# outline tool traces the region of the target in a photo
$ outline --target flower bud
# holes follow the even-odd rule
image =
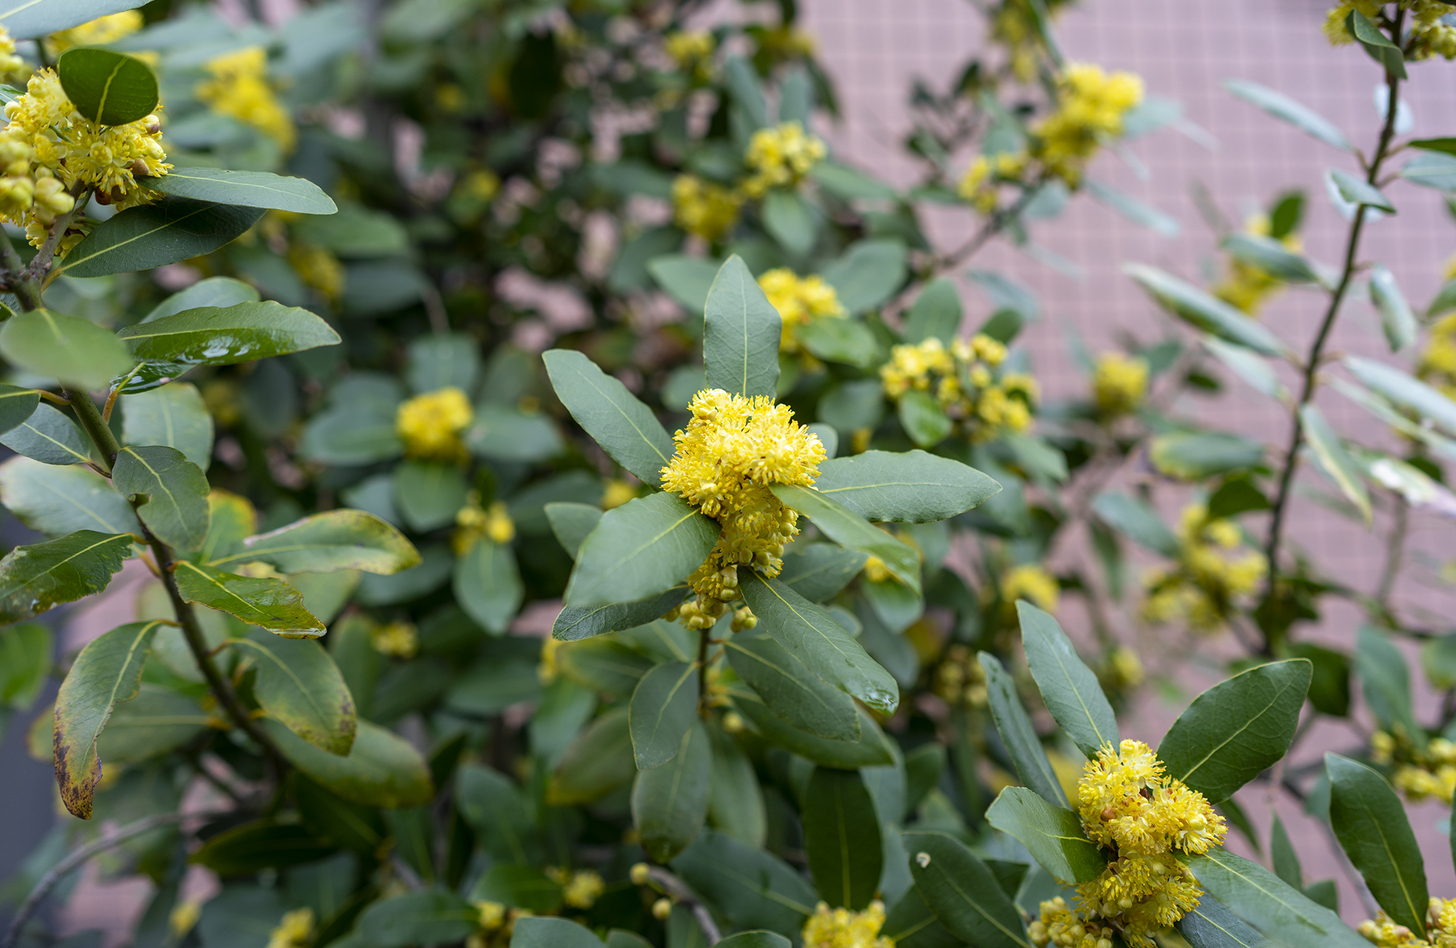
[[[644,885],[648,883],[650,876],[650,867],[645,863],[640,862],[633,865],[629,872],[629,877],[632,883],[636,885]]]
[[[659,920],[666,920],[671,913],[672,908],[672,904],[670,900],[666,898],[660,898],[653,903],[651,911],[654,917]]]

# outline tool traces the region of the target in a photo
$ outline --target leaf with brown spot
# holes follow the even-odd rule
[[[212,567],[183,561],[178,563],[174,574],[183,599],[231,614],[249,624],[260,626],[285,638],[316,638],[326,631],[325,626],[303,606],[301,593],[285,581],[269,577],[249,577],[226,572]]]
[[[103,768],[95,747],[116,703],[134,698],[139,691],[143,667],[153,634],[162,623],[153,620],[127,624],[107,632],[90,643],[82,650],[60,688],[55,708],[53,745],[55,770],[62,800],[69,812],[82,819],[90,819],[94,791],[101,778]]]

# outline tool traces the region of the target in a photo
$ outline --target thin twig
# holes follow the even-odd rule
[[[661,867],[652,867],[649,871],[649,878],[691,912],[702,930],[709,946],[713,945],[721,940],[721,933],[707,908],[701,903],[693,892],[677,877]]]
[[[1391,529],[1387,539],[1386,559],[1380,580],[1375,595],[1376,601],[1383,611],[1388,612],[1390,601],[1403,559],[1404,548],[1407,534],[1410,507],[1403,497],[1397,496]]]

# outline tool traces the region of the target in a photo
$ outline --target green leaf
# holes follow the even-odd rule
[[[428,532],[454,522],[457,512],[467,504],[469,487],[463,470],[458,464],[411,460],[407,460],[395,468],[393,474],[393,504],[409,528],[419,532]]]
[[[1010,898],[1003,892],[991,870],[965,845],[948,834],[939,832],[910,832],[903,835],[905,849],[910,855],[910,868],[918,891],[942,925],[959,940],[984,948],[1031,948],[1024,934],[1020,913]]]
[[[168,297],[154,307],[140,322],[145,323],[184,311],[201,307],[229,307],[239,303],[260,301],[260,295],[255,288],[237,279],[219,276],[205,278]]]
[[[128,445],[163,445],[180,451],[189,462],[206,472],[211,460],[214,432],[211,416],[197,388],[188,383],[176,383],[146,392],[126,395],[123,405],[123,440]]]
[[[949,436],[954,428],[954,423],[941,407],[936,399],[927,392],[913,389],[904,393],[897,401],[897,414],[901,425],[914,443],[920,447],[933,447]]]
[[[678,584],[704,562],[719,537],[720,527],[672,493],[659,493],[630,501],[605,513],[597,527],[584,540],[565,593],[566,606],[584,609],[640,600],[658,595]]]
[[[552,636],[563,641],[576,641],[605,633],[635,628],[646,624],[664,615],[680,604],[690,591],[686,584],[675,586],[656,596],[635,602],[608,605],[589,609],[564,607],[553,622]]]
[[[40,395],[37,390],[17,387],[12,385],[0,384],[0,434],[10,431],[30,418],[38,405]]]
[[[95,744],[117,703],[136,697],[140,687],[143,668],[153,635],[161,623],[157,621],[129,623],[105,633],[92,641],[81,651],[62,684],[57,696],[54,717],[54,757],[57,780],[62,801],[71,814],[84,820],[91,817],[94,791],[102,776],[102,768]]]
[[[0,464],[0,503],[27,527],[52,536],[60,536],[77,530],[92,529],[111,534],[130,533],[140,535],[141,528],[131,507],[103,476],[89,468],[78,465],[59,467],[41,463],[24,457],[17,457]]]
[[[129,555],[134,537],[126,534],[110,535],[90,530],[79,530],[61,538],[37,544],[16,547],[0,561],[0,624],[15,622],[41,613],[60,603],[71,602],[104,589]]]
[[[1177,237],[1180,227],[1177,218],[1153,206],[1100,182],[1089,178],[1084,183],[1088,193],[1093,199],[1116,212],[1131,222],[1147,228],[1165,237]]]
[[[1361,357],[1348,356],[1342,361],[1358,380],[1379,394],[1401,406],[1412,410],[1422,417],[1429,419],[1449,432],[1456,433],[1456,402],[1438,390],[1396,368]]]
[[[741,258],[735,255],[723,264],[710,289],[705,307],[705,330],[703,348],[707,387],[742,396],[774,396],[779,375],[778,355],[781,331],[781,317],[769,302]]]
[[[656,862],[667,862],[684,850],[702,830],[707,812],[711,756],[707,729],[700,719],[694,719],[690,728],[683,733],[675,754],[667,763],[638,773],[631,795],[631,806],[634,822],[648,855]]]
[[[499,863],[493,866],[477,881],[470,893],[471,902],[489,901],[535,913],[551,913],[561,906],[563,893],[561,885],[550,878],[541,869],[531,866]]]
[[[669,296],[693,313],[703,311],[711,289],[721,267],[715,261],[675,254],[652,258],[645,267],[657,283]]]
[[[1274,117],[1295,126],[1315,138],[1338,149],[1353,152],[1354,148],[1337,128],[1329,121],[1295,100],[1257,83],[1245,80],[1228,80],[1223,84],[1229,92],[1263,110]]]
[[[1071,810],[1048,802],[1031,789],[1018,787],[1004,788],[985,814],[990,825],[1020,841],[1032,855],[1052,876],[1065,883],[1090,882],[1106,868],[1107,861],[1099,847],[1085,836],[1079,816]]]
[[[435,794],[426,760],[406,740],[365,720],[358,721],[355,738],[347,756],[334,755],[299,738],[285,724],[266,718],[262,725],[288,761],[315,782],[347,801],[373,807],[400,808],[427,805]]]
[[[225,877],[253,874],[268,869],[285,868],[322,859],[339,849],[333,841],[320,836],[305,826],[288,823],[280,824],[264,819],[233,827],[208,838],[202,847],[188,858],[188,862],[203,866]]]
[[[919,595],[921,591],[919,554],[911,547],[880,530],[833,498],[818,491],[790,485],[777,485],[770,488],[777,498],[786,505],[809,518],[830,539],[842,545],[879,558],[891,573]]]
[[[1424,937],[1428,892],[1422,854],[1400,798],[1384,776],[1362,763],[1334,753],[1325,753],[1325,764],[1331,787],[1329,819],[1342,848],[1366,882],[1372,895],[1393,921],[1410,929],[1418,937]]]
[[[828,543],[796,544],[787,549],[783,557],[783,565],[778,580],[811,601],[818,602],[832,598],[860,573],[867,559],[865,554]]]
[[[825,281],[835,288],[839,302],[851,317],[873,310],[889,300],[899,289],[905,278],[907,270],[905,245],[898,240],[873,239],[860,241],[850,246],[845,254],[825,268],[822,275]]]
[[[557,918],[521,918],[516,924],[510,948],[601,948],[602,942],[591,930],[573,922]]]
[[[983,651],[978,653],[978,659],[985,675],[990,709],[997,729],[1022,783],[1034,791],[1054,807],[1066,807],[1069,802],[1019,696],[1014,682],[995,656]]]
[[[1369,943],[1345,925],[1335,913],[1315,903],[1261,866],[1221,849],[1215,849],[1204,855],[1188,857],[1185,861],[1207,893],[1226,905],[1237,905],[1239,915],[1268,937],[1292,948],[1368,948]]]
[[[134,357],[144,360],[199,365],[228,365],[338,344],[341,338],[323,319],[306,310],[267,301],[242,303],[227,307],[201,307],[121,329],[117,335],[126,342]]]
[[[1219,246],[1237,260],[1286,282],[1295,283],[1319,283],[1321,278],[1306,257],[1289,249],[1281,242],[1270,237],[1255,234],[1240,233],[1224,238]]]
[[[473,422],[464,435],[465,444],[475,456],[491,460],[514,462],[535,462],[547,460],[560,454],[565,446],[555,422],[547,415],[535,412],[527,412],[515,407],[487,403],[476,405]]]
[[[773,189],[764,197],[761,210],[763,226],[770,236],[792,256],[801,257],[809,253],[817,241],[822,220],[818,211],[795,190]]]
[[[1385,632],[1370,625],[1363,625],[1358,629],[1355,666],[1367,704],[1381,729],[1391,733],[1401,730],[1420,747],[1425,745],[1425,732],[1416,721],[1412,708],[1412,685],[1404,657]]]
[[[293,223],[293,233],[302,242],[326,248],[342,258],[372,258],[407,254],[410,249],[409,236],[402,223],[390,214],[356,205],[347,205],[334,214],[304,218]]]
[[[546,504],[544,509],[554,535],[567,553],[574,559],[586,537],[602,518],[604,512],[599,508],[589,504],[560,502]]]
[[[86,118],[105,126],[118,126],[141,120],[156,109],[159,101],[158,80],[151,67],[141,60],[106,49],[82,47],[66,50],[57,61],[56,68],[62,88],[79,113]]]
[[[556,651],[556,661],[561,674],[580,685],[596,693],[616,698],[630,696],[646,672],[653,667],[653,660],[613,638],[599,637],[589,640],[567,644]]]
[[[857,741],[843,741],[827,739],[793,727],[777,716],[758,695],[745,687],[741,686],[730,691],[734,706],[766,740],[818,764],[843,769],[877,766],[893,766],[895,758],[888,739],[866,710],[858,709],[860,736]]]
[[[815,164],[809,174],[820,186],[843,199],[895,200],[899,193],[891,186],[865,173],[830,160],[824,160]]]
[[[830,740],[858,741],[860,737],[859,719],[852,698],[825,683],[802,657],[791,652],[769,635],[738,634],[725,643],[726,655],[734,671],[752,687],[774,713],[792,727]]]
[[[1154,437],[1149,446],[1149,458],[1158,470],[1170,476],[1185,480],[1196,480],[1253,467],[1263,460],[1264,447],[1261,443],[1230,434],[1194,432],[1174,432]]]
[[[246,537],[236,544],[227,544],[208,563],[212,566],[229,566],[249,562],[264,562],[285,573],[330,571],[350,569],[379,574],[394,574],[418,565],[421,560],[419,552],[399,531],[373,514],[358,510],[344,509],[315,514],[268,532]]]
[[[149,269],[211,253],[246,232],[263,214],[264,210],[168,197],[154,204],[130,208],[103,222],[70,251],[54,272],[75,277],[93,277]]]
[[[790,948],[791,942],[781,934],[765,931],[750,931],[736,933],[716,943],[724,948]]]
[[[375,902],[367,907],[358,917],[354,930],[368,934],[366,944],[372,948],[408,948],[419,945],[435,945],[461,942],[478,930],[479,909],[455,893],[440,889],[420,889]]]
[[[1368,55],[1383,66],[1386,72],[1399,79],[1408,79],[1401,47],[1390,41],[1377,25],[1357,10],[1351,9],[1345,18],[1345,24]]]
[[[1140,264],[1126,264],[1122,270],[1136,281],[1164,308],[1200,329],[1265,355],[1278,356],[1287,348],[1263,325],[1216,297],[1157,268]]]
[[[805,853],[811,874],[821,897],[832,905],[857,910],[864,909],[874,897],[879,885],[884,859],[879,816],[859,772],[816,767],[809,779],[805,799],[812,802],[802,810]]]
[[[12,316],[0,330],[0,354],[23,370],[91,390],[103,388],[113,378],[126,372],[134,364],[125,347],[113,333],[85,319],[57,313],[44,308]]]
[[[47,404],[37,405],[30,417],[0,437],[0,443],[19,454],[48,465],[63,466],[89,463],[89,442],[70,418]]]
[[[893,677],[869,656],[849,632],[825,610],[805,599],[777,580],[759,576],[756,572],[745,570],[740,574],[742,594],[764,631],[804,666],[805,673],[811,673],[884,714],[892,714],[899,703],[899,689]]]
[[[629,708],[629,724],[637,768],[645,771],[663,764],[677,754],[686,733],[697,719],[699,695],[698,667],[686,662],[668,662],[655,666],[643,676],[633,692]]]
[[[525,595],[515,557],[510,547],[483,538],[476,541],[464,556],[457,559],[454,567],[452,587],[459,604],[475,621],[493,634],[503,634],[519,610]]]
[[[38,0],[4,0],[0,5],[0,27],[4,27],[15,39],[32,39],[81,25],[95,19],[136,8],[135,0]]]
[[[823,462],[815,489],[868,520],[879,522],[900,522],[923,523],[948,519],[975,507],[1000,491],[1000,484],[968,465],[917,450],[901,453],[872,450],[856,455]]]
[[[1226,342],[1210,334],[1200,341],[1208,351],[1254,390],[1272,398],[1283,400],[1288,398],[1288,391],[1278,379],[1267,359],[1241,346]]]
[[[1364,180],[1337,169],[1332,169],[1328,173],[1340,196],[1350,204],[1371,206],[1381,211],[1392,214],[1396,213],[1396,209],[1379,190]]]
[[[456,803],[460,813],[477,832],[477,839],[483,852],[493,860],[510,863],[526,864],[540,858],[540,843],[536,830],[535,821],[524,793],[511,779],[493,768],[476,764],[466,764],[461,769],[456,780]]]
[[[199,603],[230,614],[251,625],[256,625],[288,638],[317,637],[326,631],[324,625],[304,608],[298,590],[281,580],[270,578],[253,578],[222,571],[213,567],[184,561],[178,563],[174,575],[184,601]]]
[[[1083,663],[1069,639],[1052,616],[1023,600],[1016,603],[1028,666],[1050,713],[1066,734],[1087,757],[1092,758],[1105,746],[1117,747],[1120,741],[1115,715],[1093,672]]]
[[[585,431],[618,463],[645,483],[655,486],[660,484],[662,468],[670,462],[674,453],[673,440],[649,408],[630,393],[621,382],[607,375],[584,355],[576,351],[556,349],[542,354],[548,374],[558,397]]]
[[[1216,899],[1204,895],[1199,904],[1189,911],[1175,926],[1178,932],[1195,948],[1271,948],[1271,942]]]
[[[940,277],[928,284],[911,306],[905,319],[902,337],[905,344],[917,344],[929,338],[937,338],[948,347],[956,338],[963,318],[963,310],[958,291],[953,281],[945,277]]]
[[[137,512],[142,521],[155,536],[171,547],[187,551],[200,550],[207,535],[210,519],[207,479],[200,469],[176,449],[163,446],[124,447],[117,456],[112,473],[112,483],[116,490],[137,504]]]
[[[734,927],[797,931],[802,928],[805,918],[813,912],[817,897],[813,888],[803,875],[769,852],[743,844],[725,835],[710,830],[705,832],[672,863],[672,869],[696,891],[704,893]]]
[[[53,643],[51,630],[42,624],[26,622],[0,629],[0,717],[4,716],[4,709],[26,710],[35,702],[49,675],[52,665]]]
[[[708,824],[743,843],[757,847],[765,844],[767,831],[767,816],[764,798],[753,762],[734,738],[717,725],[708,725],[712,752]]]
[[[338,209],[332,199],[314,183],[304,178],[254,171],[239,171],[202,167],[176,168],[164,175],[143,179],[142,184],[148,188],[178,197],[229,205],[270,209],[303,214],[335,214]]]
[[[1320,465],[1340,489],[1342,493],[1361,513],[1368,527],[1372,521],[1372,509],[1367,487],[1357,464],[1347,451],[1340,437],[1335,433],[1322,413],[1312,401],[1300,407],[1300,417],[1307,442]]]
[[[824,361],[866,368],[878,365],[884,359],[881,350],[872,330],[864,323],[836,317],[819,317],[811,320],[798,328],[797,338],[808,352]]]
[[[1383,328],[1392,353],[1416,342],[1419,329],[1416,316],[1402,293],[1394,276],[1386,266],[1377,263],[1370,267],[1369,291],[1372,304],[1380,314]]]
[[[355,738],[357,722],[353,699],[340,671],[328,653],[315,641],[292,641],[255,630],[248,637],[228,640],[231,646],[250,658],[257,669],[254,693],[264,713],[287,726],[291,731],[309,743],[337,756],[347,756]]]
[[[1312,663],[1302,659],[1264,664],[1241,673],[1204,692],[1179,716],[1158,747],[1158,756],[1164,763],[1169,776],[1180,780],[1216,805],[1230,798],[1234,792],[1281,759],[1291,746],[1312,675]]]
[[[548,803],[561,806],[592,803],[632,780],[637,772],[632,747],[627,708],[620,707],[607,712],[597,719],[569,745],[551,778],[546,794]]]

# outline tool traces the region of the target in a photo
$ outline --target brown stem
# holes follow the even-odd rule
[[[78,195],[74,195],[75,203],[72,210],[58,217],[50,228],[45,241],[25,271],[25,278],[34,284],[44,287],[46,283],[46,278],[54,263],[56,250],[62,238],[73,222],[84,213],[86,204],[90,197],[90,190],[84,190]]]
[[[1380,580],[1375,594],[1376,602],[1383,611],[1389,612],[1390,601],[1403,559],[1404,546],[1407,534],[1410,508],[1404,498],[1397,496],[1392,526],[1387,539],[1386,559]]]
[[[40,286],[25,277],[25,267],[8,234],[0,227],[0,267],[3,267],[6,288],[14,293],[23,311],[31,311],[42,308]]]

